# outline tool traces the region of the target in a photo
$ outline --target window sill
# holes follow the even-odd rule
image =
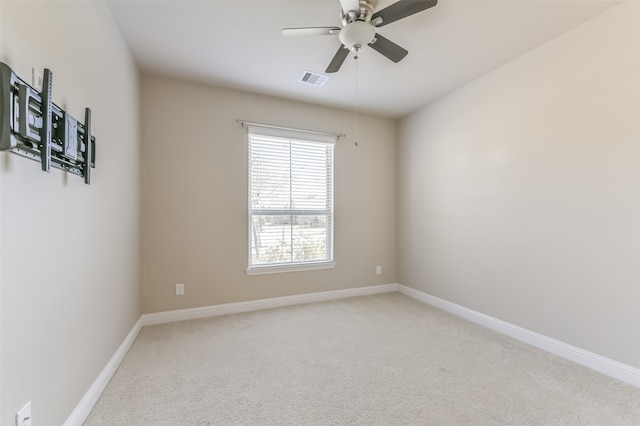
[[[335,262],[320,262],[316,263],[284,265],[270,266],[256,266],[248,268],[246,270],[247,275],[256,275],[280,273],[296,272],[335,268]]]

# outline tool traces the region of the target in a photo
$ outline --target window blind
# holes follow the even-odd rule
[[[333,157],[335,136],[284,129],[249,126],[249,268],[313,264],[333,261]]]

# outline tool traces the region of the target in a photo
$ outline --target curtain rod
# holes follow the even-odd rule
[[[347,136],[346,134],[342,133],[335,133],[316,131],[311,130],[299,129],[288,127],[272,125],[254,122],[239,119],[235,120],[243,127],[246,125],[253,125],[268,128],[276,129],[281,130],[294,131],[320,135],[331,136],[338,138],[343,138]]]

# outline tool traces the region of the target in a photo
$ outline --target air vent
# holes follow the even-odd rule
[[[325,75],[316,73],[309,71],[305,71],[301,78],[300,77],[300,82],[316,86],[321,87],[328,81],[329,77]]]

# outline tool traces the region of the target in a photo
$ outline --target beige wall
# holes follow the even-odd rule
[[[0,152],[0,359],[2,424],[12,424],[14,412],[31,399],[35,423],[62,424],[140,316],[139,269],[142,265],[142,312],[154,312],[369,285],[398,282],[640,368],[640,42],[638,4],[624,4],[407,117],[400,124],[399,146],[396,152],[396,126],[392,120],[360,115],[360,146],[354,146],[354,113],[258,95],[150,76],[141,78],[141,111],[138,115],[138,73],[105,4],[101,2],[0,2],[0,58],[27,80],[33,66],[54,71],[54,101],[80,119],[85,105],[93,109],[93,132],[99,144],[92,185],[58,171],[43,173],[36,162]],[[335,194],[335,269],[247,277],[247,135],[235,119],[349,134],[336,145]],[[175,283],[185,283],[185,296],[175,296]],[[138,151],[138,125],[142,128],[142,158]],[[139,200],[145,222],[139,227]],[[375,265],[382,265],[383,275],[375,275]],[[138,257],[141,234],[144,256]],[[139,163],[143,176],[139,193]]]
[[[91,185],[87,186],[80,177],[55,170],[48,174],[41,171],[38,163],[6,152],[0,153],[1,269],[1,385],[2,393],[0,425],[14,425],[14,415],[27,401],[32,400],[33,425],[60,425],[65,421],[121,343],[140,315],[139,286],[139,148],[138,72],[104,2],[15,2],[2,0],[1,4],[0,60],[9,64],[20,77],[30,82],[31,68],[49,67],[53,73],[53,101],[82,121],[85,107],[93,108],[92,128],[97,140],[97,157]]]
[[[143,248],[143,309],[145,313],[395,282],[395,123],[390,120],[360,115],[360,142],[358,148],[354,144],[355,113],[263,96],[143,75],[141,92],[143,136],[142,170]],[[245,271],[247,264],[247,135],[236,119],[298,128],[349,134],[337,143],[335,151],[335,269],[270,275],[248,276]],[[185,296],[175,296],[175,283],[185,283]],[[382,266],[382,275],[375,275],[376,265]]]
[[[613,9],[405,118],[399,126],[398,177],[398,281],[436,296],[616,360],[640,368],[640,25],[640,3],[627,3]]]

